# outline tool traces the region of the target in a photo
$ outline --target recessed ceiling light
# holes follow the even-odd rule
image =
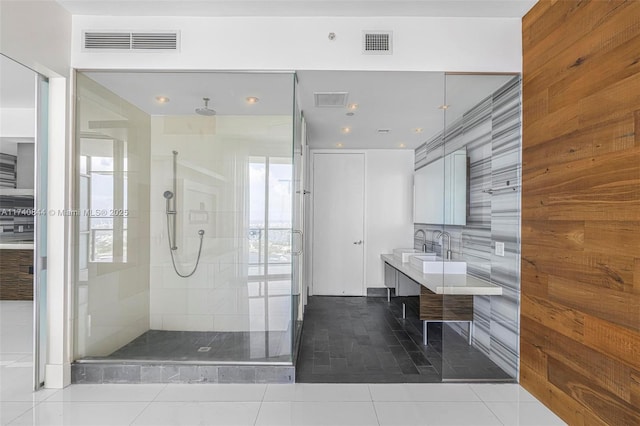
[[[255,104],[259,102],[259,98],[252,96],[246,98],[246,102],[249,104]]]
[[[155,98],[157,102],[161,104],[167,103],[171,100],[168,97],[164,96],[156,96]]]
[[[399,146],[400,148],[404,148],[406,145],[404,143],[400,143]]]
[[[359,105],[356,103],[351,103],[347,105],[347,109],[351,111],[354,111],[358,109]]]
[[[417,127],[419,128],[414,128],[414,133],[418,134],[423,132],[424,130],[423,128]]]
[[[336,143],[336,147],[340,148],[344,146],[343,145],[342,143]]]
[[[349,127],[343,127],[341,130],[341,131],[343,134],[347,134],[351,133],[351,128]]]
[[[444,104],[442,105],[441,105],[437,108],[444,110],[448,109],[451,106],[449,105]]]

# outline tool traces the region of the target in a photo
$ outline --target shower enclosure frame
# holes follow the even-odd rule
[[[298,338],[297,340],[300,320],[297,316],[299,305],[302,301],[298,294],[293,294],[293,289],[297,287],[299,291],[302,287],[301,283],[294,284],[295,277],[293,264],[297,256],[293,253],[296,246],[296,239],[295,234],[300,231],[293,228],[292,223],[291,236],[292,265],[291,276],[291,291],[289,295],[292,304],[289,333],[292,342],[290,355],[288,361],[221,360],[175,359],[129,359],[125,358],[111,359],[101,358],[97,359],[77,357],[76,342],[78,335],[79,316],[77,310],[78,259],[76,254],[73,258],[73,267],[76,275],[73,281],[73,288],[71,300],[74,307],[73,348],[74,364],[81,366],[94,364],[171,365],[207,365],[270,366],[294,366],[299,344]],[[301,113],[297,107],[296,92],[297,77],[294,71],[260,71],[250,70],[246,71],[206,70],[199,71],[185,70],[128,70],[75,69],[76,75],[94,72],[125,73],[187,74],[204,73],[213,75],[233,73],[244,74],[282,74],[291,75],[292,88],[291,107],[292,127],[291,149],[292,179],[295,174],[293,157],[295,156],[295,134],[299,131],[300,121],[296,115]],[[73,182],[73,205],[79,207],[80,176],[77,172],[79,169],[80,149],[79,145],[82,134],[80,127],[80,121],[77,116],[75,122],[72,150],[73,161],[75,172]],[[79,231],[78,224],[74,223],[73,230],[74,247],[78,246]],[[75,115],[79,114],[80,107],[78,97],[74,103]],[[294,198],[292,195],[292,208],[296,208],[294,204]],[[296,254],[303,249],[301,245],[299,250],[295,250]],[[300,269],[304,263],[300,258]],[[174,236],[173,247],[177,245]],[[174,198],[176,194],[175,186],[173,190]],[[298,215],[305,215],[301,211]],[[155,194],[150,194],[151,198]]]

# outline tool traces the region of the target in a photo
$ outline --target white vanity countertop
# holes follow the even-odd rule
[[[5,250],[33,250],[34,248],[34,243],[0,243],[0,249]]]
[[[407,276],[436,294],[461,295],[502,295],[502,287],[472,276],[467,274],[425,274],[408,263],[402,263],[401,260],[391,254],[381,254],[382,260]]]

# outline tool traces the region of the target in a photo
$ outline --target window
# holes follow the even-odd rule
[[[249,164],[249,253],[250,276],[266,275],[270,277],[276,276],[291,276],[291,236],[292,222],[291,218],[292,206],[291,188],[292,166],[290,158],[268,157],[250,157]]]
[[[79,196],[79,233],[80,249],[79,270],[87,269],[89,262],[116,263],[127,263],[127,179],[126,142],[112,139],[90,138],[82,138],[81,142]]]

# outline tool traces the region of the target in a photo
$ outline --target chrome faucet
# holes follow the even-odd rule
[[[435,239],[443,238],[442,244],[443,258],[444,256],[447,260],[451,260],[452,256],[451,245],[451,237],[449,233],[445,231],[434,231]],[[444,237],[447,237],[447,247],[445,252],[444,240]]]
[[[433,232],[432,230],[431,245],[431,251],[434,252],[436,251],[435,247],[435,243],[436,241],[439,237],[438,233],[440,233],[442,232],[438,230],[434,230]]]
[[[424,230],[423,229],[419,229],[414,233],[414,237],[415,237],[420,233],[422,233],[423,237],[422,252],[425,253],[426,251],[426,234]]]

